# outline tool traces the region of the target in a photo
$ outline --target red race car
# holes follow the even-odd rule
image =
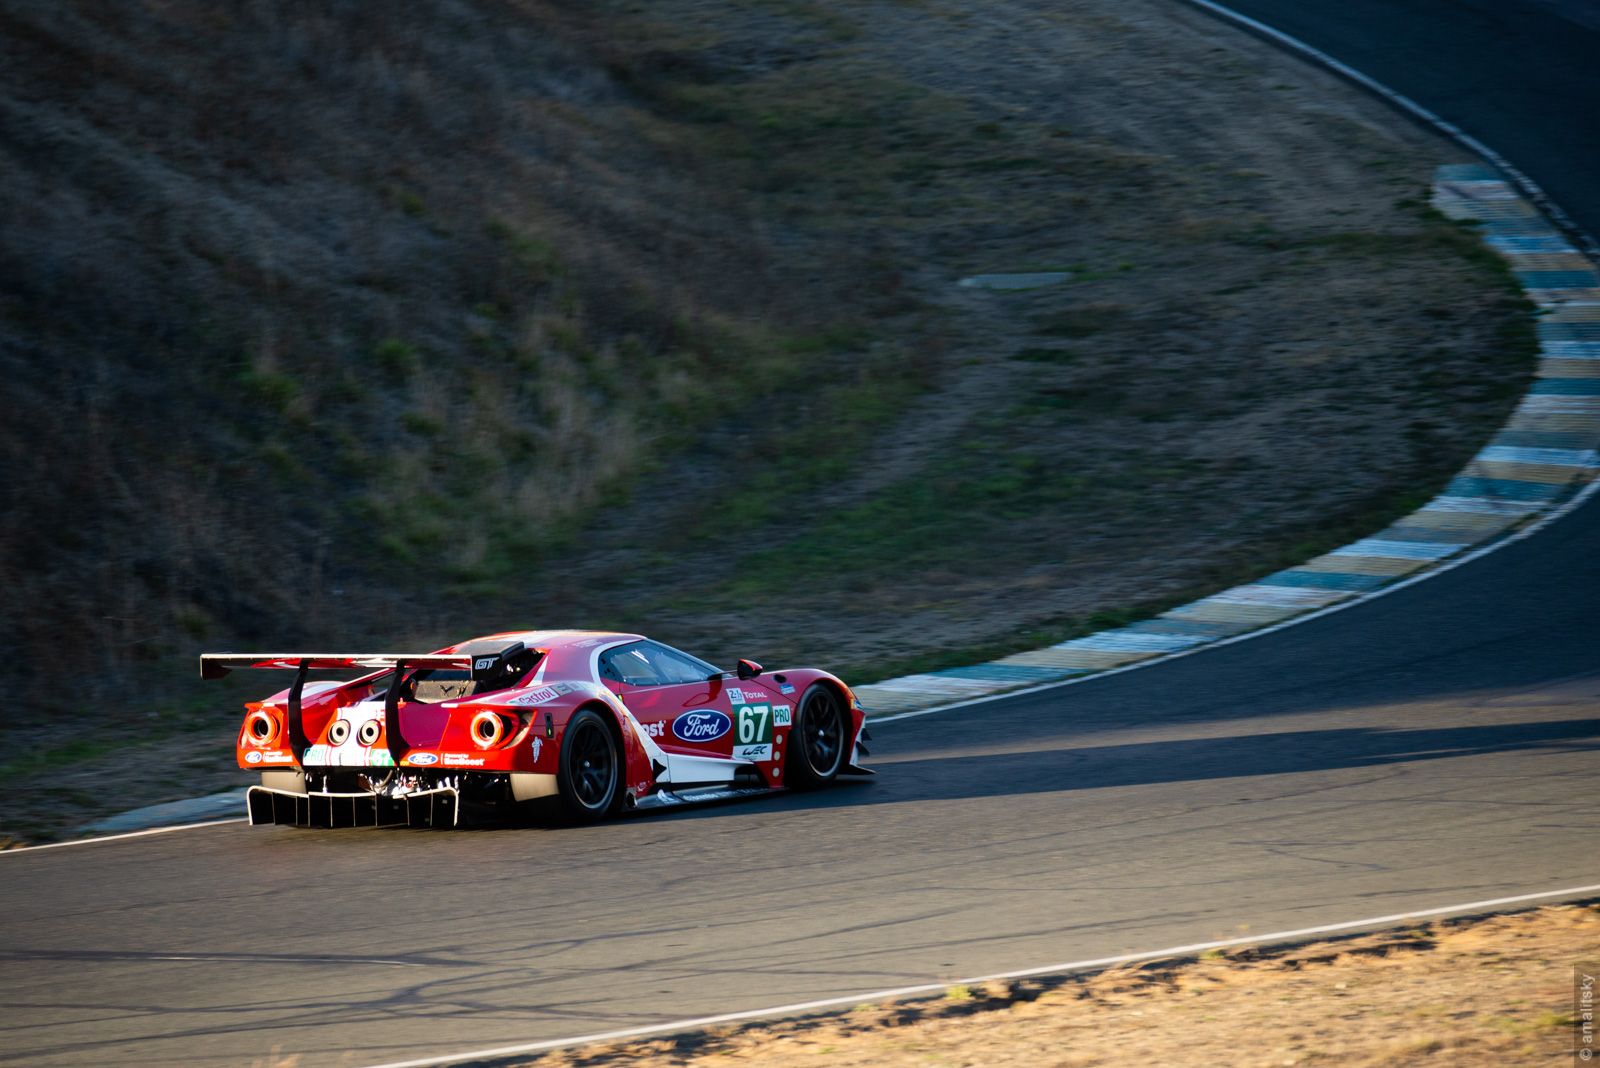
[[[660,643],[633,634],[556,631],[502,633],[426,654],[206,654],[201,657],[201,678],[218,678],[237,668],[293,669],[293,685],[266,700],[249,703],[235,747],[240,768],[261,771],[262,784],[247,791],[250,823],[329,827],[401,825],[456,826],[466,812],[509,810],[518,803],[553,797],[577,820],[595,820],[613,813],[824,785],[841,774],[872,774],[856,762],[866,751],[863,709],[847,685],[816,668],[773,673],[746,659],[731,673]],[[351,682],[308,682],[312,671],[371,669]]]

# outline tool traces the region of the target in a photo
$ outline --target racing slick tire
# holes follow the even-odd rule
[[[563,736],[557,777],[558,791],[566,813],[575,821],[592,822],[603,818],[620,808],[623,796],[621,751],[616,738],[605,718],[593,709],[582,709],[568,722]]]
[[[798,705],[789,741],[785,767],[785,777],[790,788],[800,790],[815,789],[833,781],[845,763],[849,729],[849,719],[843,700],[835,690],[825,684],[815,682],[804,693]]]

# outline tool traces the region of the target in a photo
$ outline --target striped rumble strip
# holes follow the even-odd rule
[[[1476,223],[1486,244],[1506,259],[1519,283],[1539,308],[1540,359],[1536,379],[1507,424],[1432,501],[1379,532],[1307,562],[1171,610],[1150,620],[975,665],[902,677],[855,688],[870,714],[878,717],[1066,679],[1180,653],[1366,596],[1509,534],[1567,500],[1594,480],[1600,465],[1600,280],[1593,265],[1494,169],[1477,163],[1443,166],[1436,173],[1432,205],[1448,217]]]

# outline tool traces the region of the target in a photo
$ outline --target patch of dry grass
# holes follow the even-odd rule
[[[997,983],[957,996],[861,1007],[850,1011],[560,1051],[519,1063],[530,1068],[595,1068],[616,1064],[710,1068],[742,1064],[872,1066],[943,1064],[998,1066],[1132,1066],[1161,1061],[1266,1068],[1288,1065],[1400,1065],[1450,1063],[1480,1067],[1565,1061],[1574,1051],[1573,967],[1600,952],[1600,915],[1594,906],[1555,906],[1533,911],[1426,925],[1417,932],[1388,932],[1277,949],[1235,951],[1192,961],[1155,961],[1082,976]]]

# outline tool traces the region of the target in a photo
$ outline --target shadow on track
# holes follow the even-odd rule
[[[878,764],[879,777],[870,784],[848,784],[818,793],[781,795],[760,805],[767,809],[839,808],[923,800],[945,800],[1114,788],[1375,767],[1521,750],[1554,749],[1571,752],[1600,750],[1600,718],[1410,730],[1355,728],[1283,732],[1079,748],[1059,746],[1039,751],[984,755],[926,756]],[[730,811],[724,808],[680,813],[685,818],[708,817]]]

